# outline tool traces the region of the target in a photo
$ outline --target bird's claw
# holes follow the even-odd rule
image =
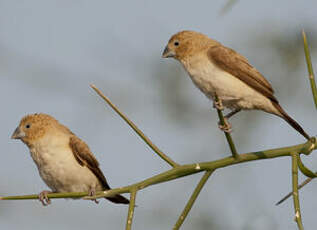
[[[227,118],[224,118],[224,122],[223,126],[219,121],[218,125],[220,130],[224,131],[222,132],[231,133],[232,131],[232,125],[228,122]]]
[[[92,189],[92,188],[88,191],[88,195],[90,196],[94,196],[95,194],[95,189]],[[99,204],[99,201],[96,199],[91,200],[93,201],[97,204]]]
[[[43,206],[47,206],[47,205],[51,204],[51,202],[47,195],[48,194],[53,192],[45,190],[43,191],[39,194],[39,199],[41,202]]]
[[[217,100],[219,101],[214,101],[213,103],[213,107],[217,109],[222,111],[223,109],[224,111],[224,107],[221,100]]]

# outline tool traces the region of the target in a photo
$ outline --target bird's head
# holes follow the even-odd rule
[[[173,35],[170,39],[163,52],[162,57],[164,58],[168,58],[172,57],[180,61],[186,58],[195,54],[200,51],[210,47],[219,43],[211,39],[205,35],[204,34],[192,31],[182,31]]]
[[[46,114],[40,113],[36,114],[32,114],[24,116],[21,120],[19,125],[15,130],[11,137],[13,139],[19,139],[21,140],[28,145],[39,139],[44,136],[46,132],[54,126],[59,121],[55,120],[52,116]]]

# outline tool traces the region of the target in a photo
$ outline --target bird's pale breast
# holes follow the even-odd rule
[[[69,146],[69,138],[66,136],[47,136],[36,143],[33,148],[30,149],[31,155],[37,166],[41,177],[44,181],[53,191],[60,192],[86,192],[90,190],[88,189],[102,190],[102,187],[95,175],[85,166],[81,166],[76,160]]]

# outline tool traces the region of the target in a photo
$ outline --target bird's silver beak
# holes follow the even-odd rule
[[[25,133],[22,131],[21,131],[19,127],[17,127],[11,137],[11,139],[20,139],[24,137],[25,137]]]
[[[175,52],[169,49],[168,46],[166,46],[163,52],[162,57],[163,58],[167,58],[174,57],[175,56]]]

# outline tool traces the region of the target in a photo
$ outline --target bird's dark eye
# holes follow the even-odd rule
[[[179,44],[178,40],[177,42],[176,40],[174,43],[175,46],[178,46]]]
[[[29,125],[28,123],[25,127],[28,129],[31,127],[30,123]]]

